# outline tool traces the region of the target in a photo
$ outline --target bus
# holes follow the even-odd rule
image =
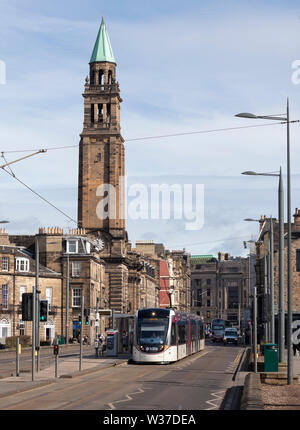
[[[212,338],[213,342],[219,342],[223,341],[224,334],[226,325],[226,321],[225,320],[220,318],[215,318],[217,319],[212,320]]]

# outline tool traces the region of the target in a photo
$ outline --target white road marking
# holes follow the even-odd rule
[[[117,403],[127,402],[134,399],[130,396],[140,394],[145,392],[144,390],[150,390],[153,388],[144,387],[144,389],[143,388],[139,388],[138,391],[131,393],[125,395],[126,398],[121,400],[115,401],[108,404],[108,405],[110,408],[110,410],[116,410],[116,407],[113,405]]]
[[[223,394],[227,391],[226,390],[222,390],[217,392],[211,393],[211,396],[216,397],[213,399],[211,399],[205,402],[208,403],[210,405],[214,406],[206,409],[206,410],[210,410],[217,409],[218,407],[218,405],[214,403],[217,402],[221,399],[222,401],[223,397],[218,394]]]

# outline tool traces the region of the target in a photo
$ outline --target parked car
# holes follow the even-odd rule
[[[224,333],[223,340],[224,345],[229,343],[233,343],[237,345],[238,343],[238,333],[236,328],[226,328]]]

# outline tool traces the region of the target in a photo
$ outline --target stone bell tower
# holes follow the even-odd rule
[[[84,94],[84,121],[80,144],[79,157],[78,221],[78,226],[92,232],[100,231],[105,232],[117,239],[122,239],[126,236],[124,206],[125,198],[125,168],[124,141],[121,135],[120,118],[120,105],[121,101],[119,85],[116,79],[116,64],[105,23],[103,18],[101,24],[90,61],[90,73],[86,80]]]
[[[128,312],[128,288],[127,233],[125,229],[125,167],[124,140],[121,135],[120,118],[120,105],[122,101],[116,75],[116,63],[104,20],[103,18],[101,24],[90,61],[90,72],[86,80],[84,92],[84,121],[79,150],[78,218],[78,226],[85,229],[89,237],[96,243],[100,258],[106,262],[105,271],[108,277],[109,297],[109,305],[112,309],[122,312]]]

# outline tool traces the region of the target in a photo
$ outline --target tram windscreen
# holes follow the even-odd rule
[[[137,338],[138,344],[143,345],[156,346],[160,346],[165,344],[169,321],[168,318],[139,318],[138,322],[137,333]]]

